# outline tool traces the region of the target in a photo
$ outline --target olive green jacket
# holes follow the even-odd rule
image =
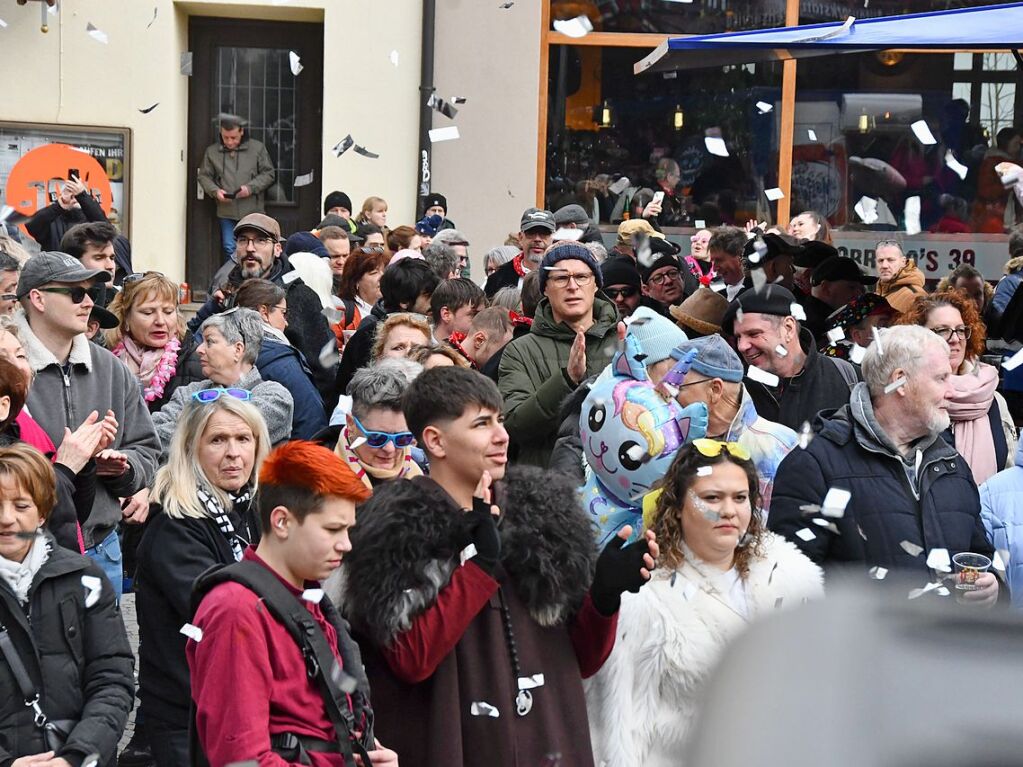
[[[264,212],[264,193],[274,182],[276,173],[269,154],[264,144],[256,140],[245,138],[236,150],[229,151],[219,141],[206,149],[198,174],[198,180],[206,196],[213,198],[217,205],[217,217],[238,220],[251,213]],[[242,199],[228,199],[223,202],[216,201],[216,191],[223,188],[227,193],[237,192],[242,185],[247,185],[252,195]]]
[[[512,341],[504,349],[499,368],[498,386],[504,399],[505,425],[513,443],[515,462],[547,467],[556,438],[559,424],[558,414],[562,401],[576,388],[565,371],[576,333],[564,323],[555,323],[548,299],[543,298],[538,306],[530,334]],[[609,364],[616,348],[618,313],[612,302],[598,294],[593,307],[595,322],[585,334],[586,346],[587,377],[597,374]]]

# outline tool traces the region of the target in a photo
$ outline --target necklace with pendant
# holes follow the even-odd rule
[[[529,689],[524,688],[523,683],[530,684],[530,679],[522,676],[519,661],[516,642],[512,626],[510,612],[504,598],[502,590],[500,598],[502,620],[514,678],[518,689],[515,699],[516,714],[521,717],[528,715],[533,707],[533,696]]]

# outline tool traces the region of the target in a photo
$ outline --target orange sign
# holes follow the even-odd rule
[[[30,151],[20,158],[10,171],[6,188],[6,204],[29,217],[51,202],[50,193],[59,195],[70,169],[78,170],[78,179],[85,184],[90,194],[98,200],[104,212],[109,215],[113,200],[110,181],[102,165],[91,155],[66,144],[53,143],[41,146]]]

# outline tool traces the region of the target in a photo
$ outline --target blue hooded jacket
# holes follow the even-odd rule
[[[264,334],[260,352],[256,360],[256,366],[263,380],[276,382],[282,385],[292,394],[294,405],[291,439],[310,439],[327,425],[327,419],[320,393],[313,383],[310,369],[301,353],[292,346],[274,340],[272,336]]]
[[[1004,470],[987,480],[980,488],[981,516],[989,539],[996,550],[1008,550],[1010,559],[1006,564],[1006,574],[1013,608],[1023,608],[1023,440],[1020,440],[1015,459],[1015,466]]]

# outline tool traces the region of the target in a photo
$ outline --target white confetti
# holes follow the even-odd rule
[[[765,271],[762,268],[750,269],[750,277],[755,290],[759,294],[767,284],[767,279]]]
[[[929,568],[942,572],[951,572],[951,559],[947,548],[936,548],[929,551],[926,563]]]
[[[712,474],[713,470],[711,466],[702,466],[697,469],[696,475],[701,477],[705,476],[709,476]]]
[[[888,569],[880,566],[876,566],[870,568],[868,572],[869,577],[875,580],[884,580],[884,579],[888,573]]]
[[[950,149],[946,151],[944,158],[945,165],[959,176],[961,180],[965,180],[968,173],[968,168],[957,160],[952,150]]]
[[[290,68],[293,75],[298,76],[304,68],[301,62],[299,55],[294,51],[289,51]]]
[[[813,439],[814,436],[811,424],[805,420],[800,429],[798,436],[798,441],[799,447],[805,450]]]
[[[180,54],[179,70],[181,75],[187,76],[191,76],[193,72],[193,53],[190,51],[185,51]]]
[[[950,596],[951,593],[947,587],[943,586],[939,586],[936,590],[937,595],[945,597]]]
[[[995,569],[1005,572],[1007,569],[1010,559],[1010,552],[1006,549],[995,550],[992,562]]]
[[[432,143],[436,143],[460,138],[458,126],[449,126],[441,128],[429,130],[429,138]]]
[[[616,195],[620,194],[628,188],[631,182],[627,176],[622,176],[609,186],[609,191]]]
[[[840,488],[830,488],[825,497],[822,506],[822,514],[827,517],[836,518],[840,518],[844,516],[845,510],[851,498],[851,491]]]
[[[886,394],[890,394],[894,392],[900,388],[906,385],[908,381],[905,376],[903,376],[892,382],[885,387],[884,392]]]
[[[859,525],[857,525],[857,529],[858,533],[863,540],[867,542],[867,537],[862,529]]]
[[[343,670],[339,664],[335,660],[331,673],[331,678],[337,687],[347,694],[351,694],[355,692],[358,686],[357,680]]]
[[[1023,364],[1023,349],[1016,352],[1010,357],[1003,360],[1002,364],[1002,368],[1006,370],[1011,371]]]
[[[484,716],[494,718],[499,718],[500,714],[497,708],[486,702],[483,701],[471,702],[470,710],[471,716]]]
[[[311,602],[318,605],[322,600],[324,596],[324,592],[323,589],[317,588],[305,589],[301,595],[303,600]]]
[[[821,512],[821,507],[817,504],[804,504],[799,507],[800,511],[805,515],[810,515],[817,514]]]
[[[942,586],[940,582],[931,582],[921,588],[910,590],[908,598],[911,600],[915,599],[933,590],[938,589]]]
[[[310,185],[314,182],[315,170],[312,170],[308,173],[296,176],[293,184],[296,188]]]
[[[93,752],[86,756],[81,763],[81,767],[96,767],[99,765],[101,756],[98,752]]]
[[[399,52],[396,50],[392,50],[389,55],[390,62],[393,66],[398,67],[399,65]]]
[[[81,577],[81,582],[86,591],[84,606],[87,608],[94,606],[98,601],[100,597],[102,589],[102,581],[99,577],[93,576],[85,575]]]
[[[88,21],[86,30],[88,35],[93,39],[103,44],[108,44],[108,38],[105,32],[102,31],[90,22]]]
[[[687,581],[683,589],[683,596],[688,602],[698,593],[699,589],[696,584],[690,581]]]
[[[765,114],[773,110],[773,104],[768,103],[763,101],[756,102],[756,107],[761,114]]]
[[[807,318],[803,306],[797,302],[792,302],[790,305],[790,310],[791,316],[798,321],[805,322]]]
[[[460,561],[460,565],[464,566],[465,563],[477,555],[478,551],[474,543],[470,543],[459,553]]]
[[[360,436],[351,442],[349,446],[349,449],[353,450],[357,449],[367,442],[365,437]]]
[[[818,141],[817,135],[813,129],[808,129],[807,134],[808,132],[808,137],[810,141],[814,142]]]
[[[938,142],[933,135],[926,120],[921,119],[911,124],[911,129],[921,144],[928,145],[933,145]]]
[[[706,228],[706,224],[705,220],[700,220],[698,219],[694,221],[694,226],[698,229],[702,229]]]
[[[202,629],[189,623],[185,623],[178,632],[198,643],[202,641],[203,635]]]
[[[553,23],[554,30],[569,37],[578,38],[584,37],[593,30],[592,23],[586,15],[581,15],[574,18],[565,20],[555,20]]]
[[[534,689],[545,685],[545,674],[539,673],[528,677],[518,677],[518,689],[523,690]]]
[[[876,327],[872,327],[872,332],[876,348],[878,355],[883,356],[884,352],[879,329],[875,326]]]
[[[2,19],[0,19],[0,28],[5,28],[9,25]]]
[[[861,364],[866,354],[866,348],[854,343],[850,351],[849,356],[850,361],[856,364]]]
[[[577,241],[584,235],[585,231],[584,229],[574,228],[559,228],[552,236],[552,241]]]
[[[827,331],[827,337],[831,342],[832,344],[836,344],[840,341],[845,339],[846,335],[843,326],[837,326]]]
[[[915,557],[919,556],[924,550],[921,546],[907,540],[900,541],[900,546],[908,555]]]
[[[716,292],[721,292],[725,290],[727,286],[724,282],[720,280],[716,280],[711,282],[709,286],[710,289]]]
[[[795,532],[797,537],[806,542],[808,542],[816,539],[816,536],[813,531],[807,528],[803,528]]]
[[[776,187],[777,188],[766,189],[765,194],[768,200],[773,201],[780,200],[785,196],[782,190]]]
[[[784,357],[788,356],[788,351],[784,345],[779,344],[775,348],[775,353],[780,357]]]
[[[865,225],[869,225],[874,223],[878,219],[877,208],[877,200],[864,195],[854,206],[855,211]]]
[[[748,368],[746,375],[749,379],[760,382],[773,388],[778,386],[780,381],[778,376],[753,365]]]
[[[906,198],[904,206],[904,212],[905,232],[910,236],[918,234],[921,232],[920,216],[921,212],[921,200],[920,196],[916,195]]]
[[[704,140],[707,151],[711,154],[722,157],[728,157],[729,153],[723,138],[712,136],[705,136]]]

